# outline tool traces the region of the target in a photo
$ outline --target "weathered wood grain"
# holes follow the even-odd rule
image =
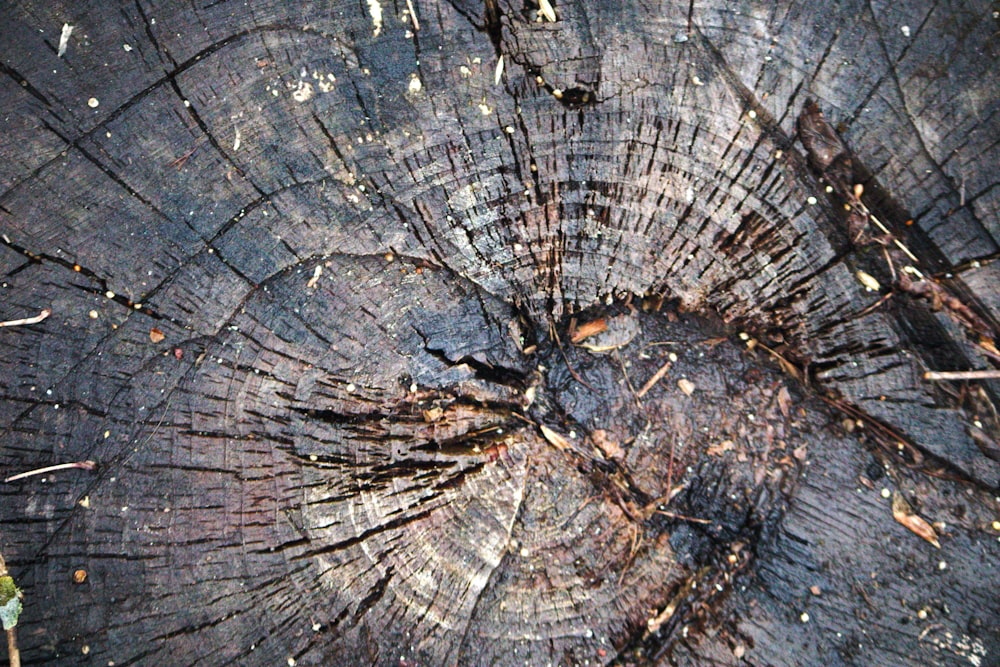
[[[988,3],[553,3],[557,21],[541,20],[534,2],[413,1],[419,31],[406,3],[138,3],[22,3],[0,11],[0,256],[2,320],[53,311],[43,323],[0,330],[0,469],[3,475],[66,461],[97,460],[98,472],[62,472],[0,485],[0,549],[26,596],[19,636],[27,663],[344,664],[994,664],[1000,655],[996,519],[1000,473],[997,383],[929,384],[922,372],[991,367],[976,337],[923,301],[891,291],[892,272],[878,246],[853,245],[838,192],[827,193],[795,130],[805,100],[814,99],[847,146],[867,204],[919,257],[919,264],[997,329],[998,187],[997,18]],[[895,523],[881,489],[900,490],[941,531],[941,552]],[[576,325],[603,317],[609,328],[588,348],[569,343]],[[65,55],[56,56],[62,23],[75,25]],[[857,271],[873,275],[883,289],[867,292]]]

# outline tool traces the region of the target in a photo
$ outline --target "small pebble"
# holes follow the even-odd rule
[[[97,108],[99,105],[99,100],[94,97],[90,97],[87,103],[89,107],[93,108]]]

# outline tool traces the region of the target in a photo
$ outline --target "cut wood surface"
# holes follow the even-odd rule
[[[990,3],[541,1],[192,2],[8,2],[0,16],[0,480],[0,528],[0,553],[24,597],[17,635],[24,664],[473,665],[1000,665],[1000,382],[996,378],[1000,285],[1000,19]],[[925,373],[960,372],[953,381],[928,381]]]

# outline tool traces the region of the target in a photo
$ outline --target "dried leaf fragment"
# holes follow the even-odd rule
[[[892,511],[894,519],[905,527],[937,548],[941,547],[936,533],[932,526],[925,520],[916,514],[900,492],[896,491],[893,495],[892,506]]]
[[[615,441],[609,438],[608,433],[602,429],[596,429],[591,434],[591,438],[599,450],[604,454],[607,459],[616,460],[620,460],[624,455],[624,451],[620,445]]]
[[[162,342],[165,338],[165,334],[160,330],[154,327],[150,329],[149,336],[152,343],[157,343]]]
[[[789,392],[786,386],[782,385],[777,394],[776,398],[780,412],[786,420],[790,417],[792,405],[792,400]]]
[[[707,448],[706,453],[711,456],[718,456],[724,453],[735,449],[735,443],[731,440],[726,439],[716,445],[712,445]]]
[[[563,450],[569,449],[571,445],[568,439],[564,436],[556,432],[552,429],[541,423],[540,428],[542,434],[548,442],[558,449]]]

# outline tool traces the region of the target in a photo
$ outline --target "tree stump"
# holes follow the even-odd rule
[[[49,471],[0,484],[0,552],[25,596],[17,634],[25,664],[496,665],[1000,665],[998,380],[927,381],[925,371],[991,371],[1000,301],[998,14],[988,3],[613,3],[487,0],[301,3],[159,2],[12,5],[0,17],[0,93],[4,102],[0,173],[0,316],[7,321],[51,310],[47,320],[0,328],[0,469],[4,476],[69,462],[94,461],[97,468]],[[803,144],[797,118],[811,99],[837,154]]]

